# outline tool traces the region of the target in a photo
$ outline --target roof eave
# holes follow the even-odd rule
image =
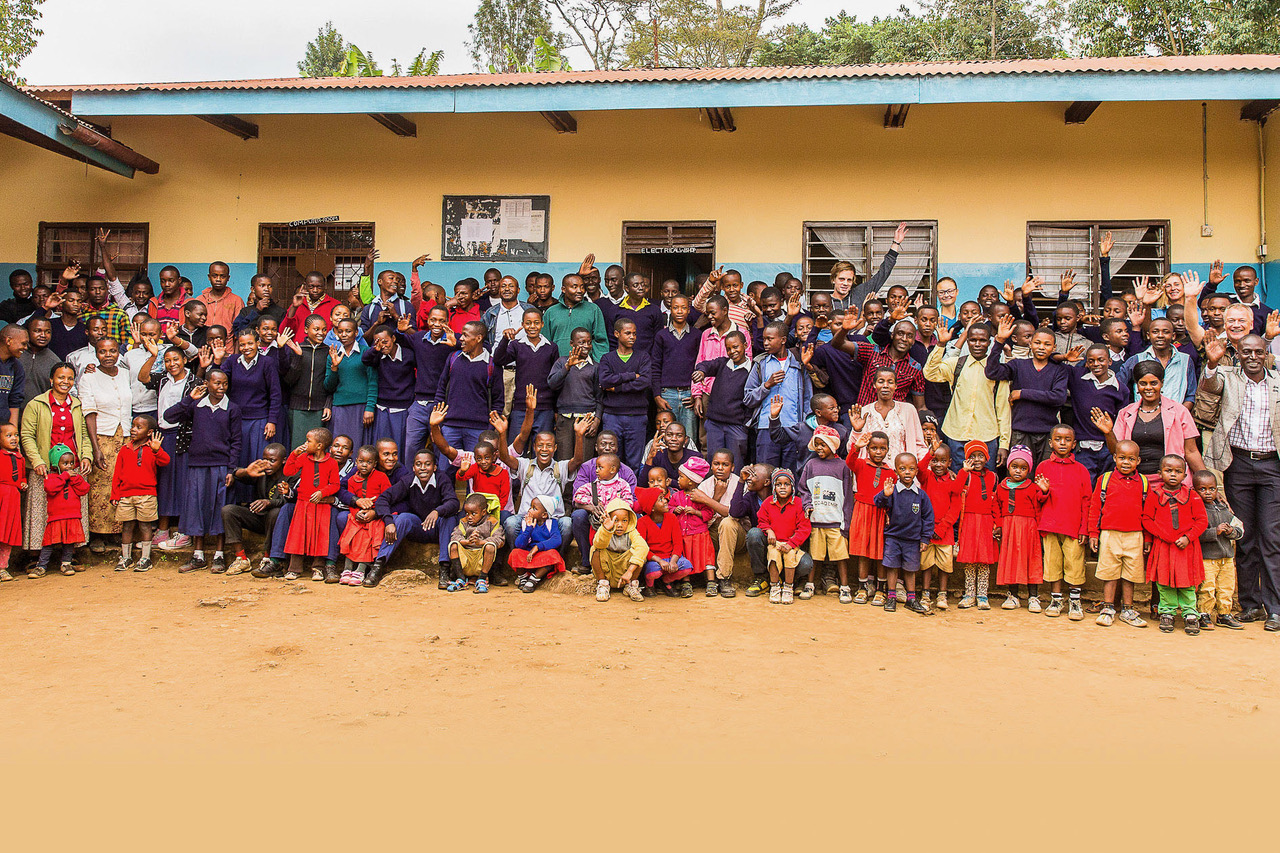
[[[87,163],[129,178],[134,178],[135,167],[108,153],[69,135],[66,129],[82,128],[95,137],[101,136],[73,116],[18,89],[5,80],[0,79],[0,132],[78,161]],[[122,146],[118,146],[126,151],[132,151]]]

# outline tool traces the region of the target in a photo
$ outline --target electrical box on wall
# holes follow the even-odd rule
[[[1207,238],[1213,236],[1213,227],[1208,224],[1204,224],[1201,228],[1201,236]]]

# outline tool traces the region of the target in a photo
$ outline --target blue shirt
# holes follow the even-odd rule
[[[766,381],[774,373],[779,370],[788,370],[787,374],[783,382],[767,391],[757,419],[756,429],[769,429],[771,400],[775,396],[782,395],[784,402],[778,421],[785,427],[795,425],[801,420],[802,414],[801,408],[808,402],[802,399],[802,390],[795,376],[796,372],[789,369],[795,365],[795,358],[788,353],[788,358],[784,361],[773,355],[767,355],[757,364],[762,382]],[[803,377],[805,372],[799,371],[798,376]]]
[[[1192,363],[1188,355],[1175,347],[1169,362],[1165,367],[1162,395],[1178,402],[1192,402],[1197,384]],[[1134,385],[1133,374],[1138,363],[1145,361],[1159,362],[1153,352],[1152,348],[1148,348],[1129,358],[1115,371],[1122,385]],[[1133,397],[1135,403],[1141,398],[1135,387]]]

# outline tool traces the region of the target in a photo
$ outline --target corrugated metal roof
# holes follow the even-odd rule
[[[801,79],[827,79],[996,76],[1101,73],[1166,74],[1222,71],[1280,71],[1280,55],[1209,55],[1176,57],[1139,57],[899,63],[824,67],[806,66],[692,69],[646,69],[497,74],[478,73],[419,77],[319,78],[284,78],[158,83],[126,83],[28,87],[28,92],[47,97],[66,97],[73,93],[162,91],[344,89],[438,89],[484,87],[549,86],[577,84],[726,81],[759,81]]]

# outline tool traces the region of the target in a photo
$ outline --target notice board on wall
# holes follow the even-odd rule
[[[471,261],[514,261],[543,262],[548,261],[549,195],[519,196],[447,196],[443,197],[441,259]]]

